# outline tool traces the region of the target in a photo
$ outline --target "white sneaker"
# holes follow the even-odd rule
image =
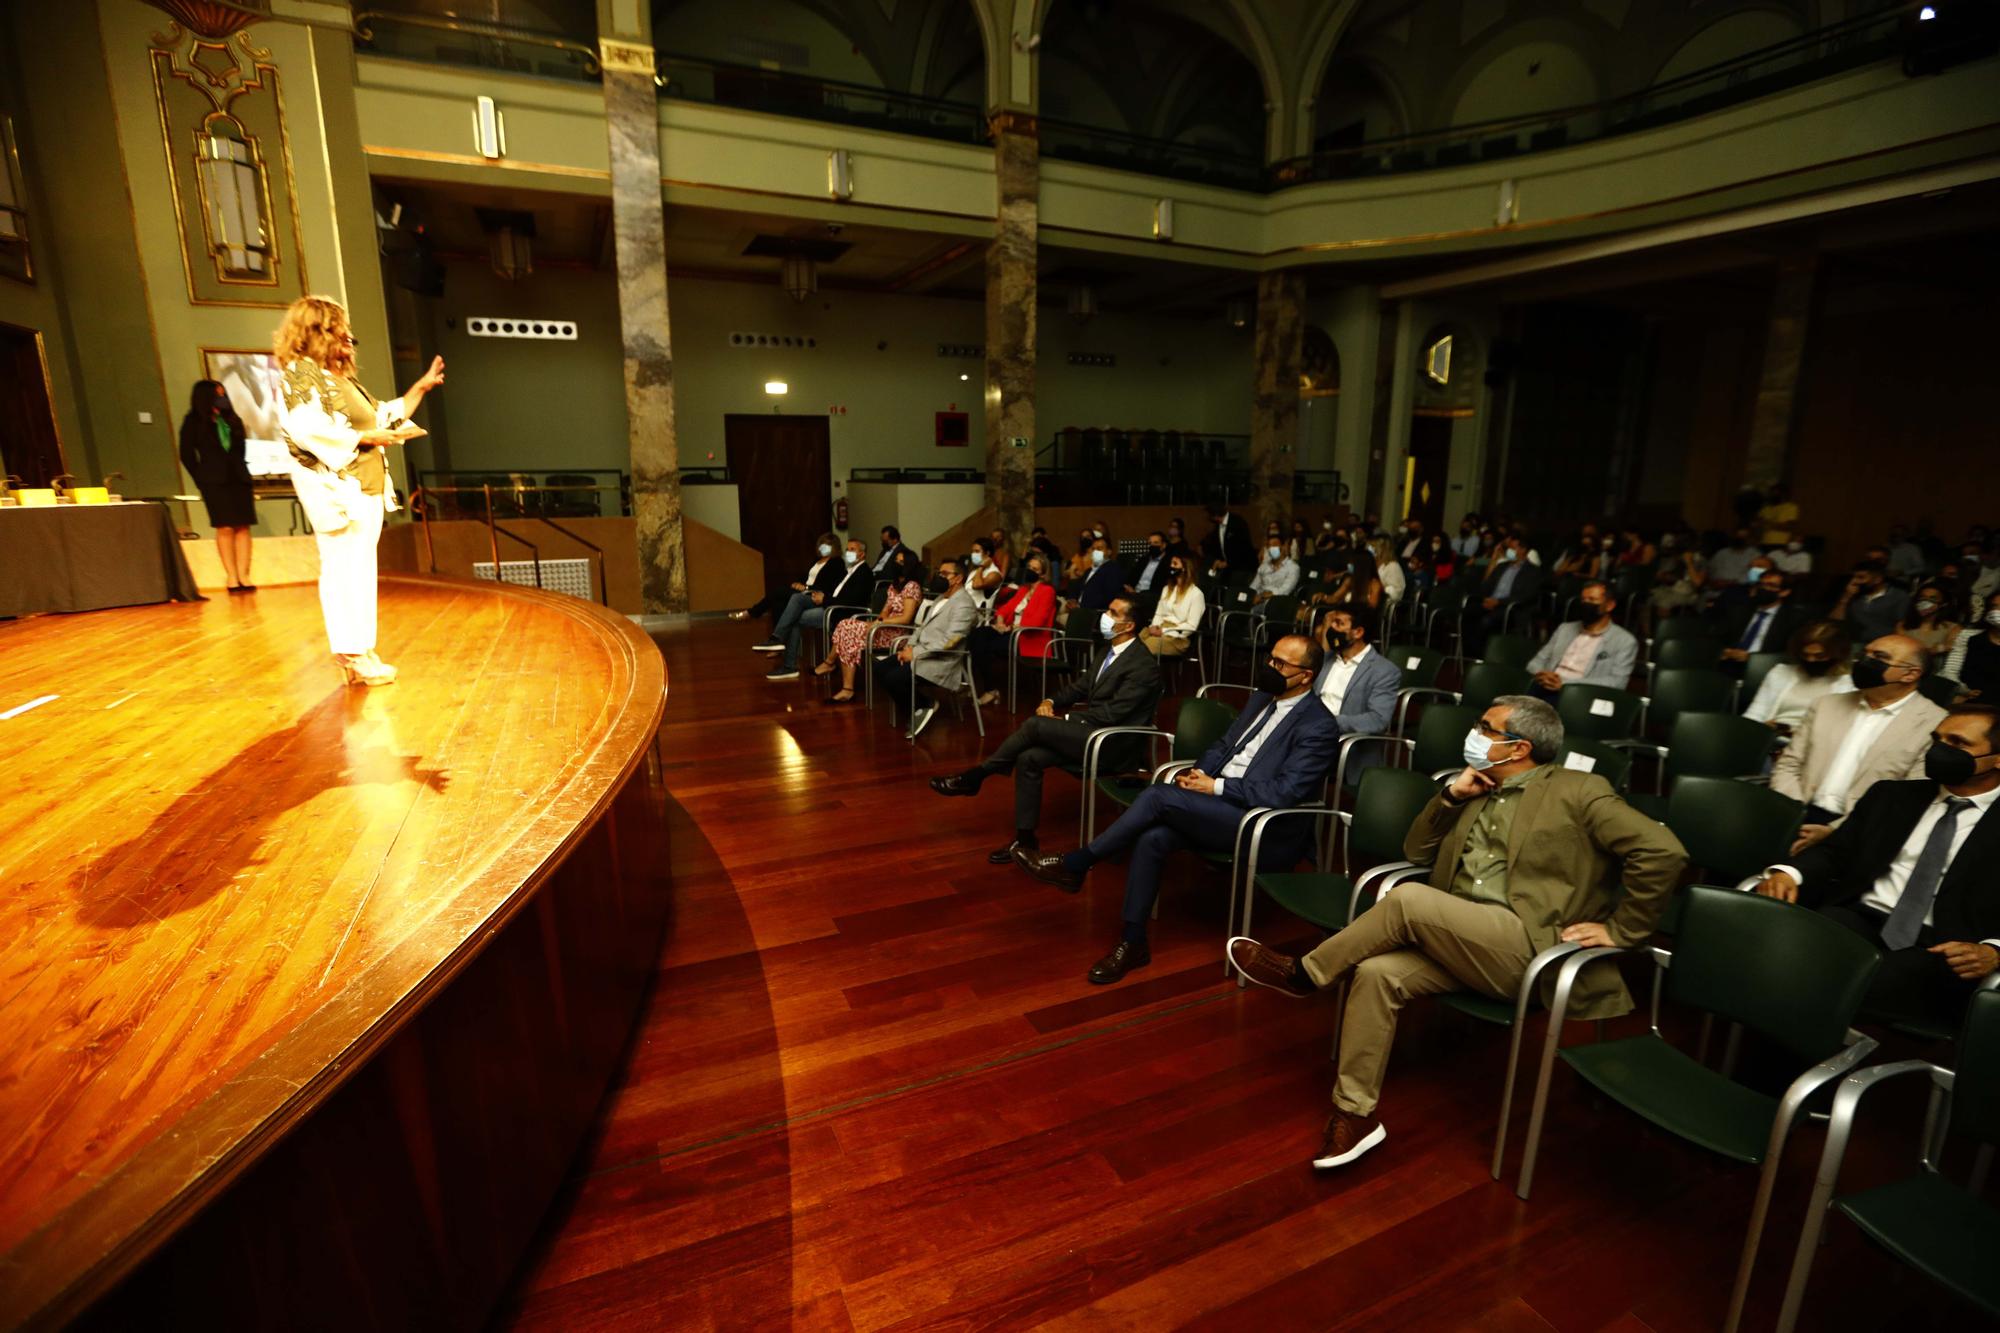
[[[911,738],[916,737],[929,723],[938,711],[935,705],[918,708],[913,714],[909,732]]]
[[[773,641],[769,642],[756,644],[751,647],[751,651],[775,653],[784,651],[784,643]]]

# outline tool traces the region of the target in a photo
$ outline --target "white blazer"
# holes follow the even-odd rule
[[[289,453],[289,468],[296,493],[314,531],[330,533],[345,528],[364,507],[379,502],[364,491],[358,478],[349,471],[360,455],[362,431],[393,429],[409,419],[401,397],[377,403],[373,422],[357,423],[343,410],[340,392],[331,374],[317,363],[301,358],[286,365],[283,374],[284,411],[279,426]],[[386,513],[397,511],[394,482],[385,460],[384,487],[379,503]]]

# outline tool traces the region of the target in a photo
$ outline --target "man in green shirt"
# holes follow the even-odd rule
[[[1464,742],[1467,767],[1433,797],[1405,837],[1407,859],[1433,868],[1429,884],[1403,883],[1312,952],[1294,960],[1242,936],[1229,942],[1231,962],[1247,979],[1299,998],[1349,980],[1331,1116],[1315,1167],[1336,1167],[1353,1161],[1387,1137],[1376,1112],[1398,1012],[1411,998],[1465,988],[1511,1001],[1536,953],[1559,943],[1630,946],[1647,939],[1686,865],[1686,852],[1666,826],[1630,808],[1603,778],[1553,764],[1563,745],[1563,725],[1550,704],[1527,696],[1502,696],[1489,707]],[[1585,969],[1572,993],[1572,1017],[1604,1018],[1627,1012],[1632,1003],[1615,968],[1599,962]]]

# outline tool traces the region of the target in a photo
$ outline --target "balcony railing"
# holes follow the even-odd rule
[[[1797,37],[1609,100],[1537,114],[1404,135],[1286,160],[1269,168],[1272,189],[1310,182],[1432,169],[1507,158],[1648,129],[1744,102],[1900,54],[1905,13],[1917,6],[1897,6],[1807,32]]]
[[[1267,173],[1260,154],[1234,152],[1220,148],[1148,138],[1102,128],[1045,118],[1039,121],[1041,155],[1155,176],[1251,191],[1263,191],[1267,185]]]
[[[1905,25],[1916,21],[1917,4],[1896,4],[1615,98],[1549,112],[1400,135],[1264,165],[1255,153],[1157,139],[1049,118],[1040,120],[1041,152],[1047,157],[1257,193],[1310,182],[1406,173],[1502,159],[1630,133],[1694,117],[1902,54]],[[989,142],[986,113],[980,106],[794,73],[662,52],[656,62],[663,97],[969,144]],[[385,9],[355,12],[356,47],[374,54],[571,80],[600,79],[593,34],[549,31]]]
[[[983,143],[987,140],[986,115],[980,106],[811,76],[724,63],[681,54],[663,53],[656,60],[664,97],[964,143]]]
[[[368,53],[439,64],[468,66],[573,81],[597,81],[601,76],[594,34],[552,31],[386,9],[367,9],[354,12],[355,47]]]

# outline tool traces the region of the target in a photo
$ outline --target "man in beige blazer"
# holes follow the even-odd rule
[[[1795,855],[1827,836],[1877,781],[1923,778],[1923,760],[1934,728],[1945,717],[1945,710],[1915,692],[1924,672],[1925,653],[1921,644],[1905,635],[1891,634],[1873,640],[1851,670],[1856,691],[1825,695],[1807,710],[1792,739],[1774,764],[1770,787],[1805,804],[1804,826],[1791,851]]]
[[[1401,884],[1311,953],[1295,960],[1241,936],[1229,942],[1230,961],[1248,979],[1301,999],[1352,976],[1342,1027],[1333,1111],[1315,1167],[1336,1167],[1354,1160],[1387,1137],[1375,1113],[1399,1009],[1413,997],[1466,988],[1511,1001],[1534,955],[1558,942],[1629,947],[1648,939],[1688,860],[1682,845],[1665,826],[1630,808],[1603,778],[1552,764],[1563,745],[1563,724],[1550,704],[1525,696],[1500,696],[1464,742],[1468,766],[1429,802],[1405,837],[1407,859],[1434,867],[1430,884]],[[1572,993],[1571,1016],[1596,1020],[1628,1012],[1633,1003],[1615,966],[1607,960],[1587,967]]]

